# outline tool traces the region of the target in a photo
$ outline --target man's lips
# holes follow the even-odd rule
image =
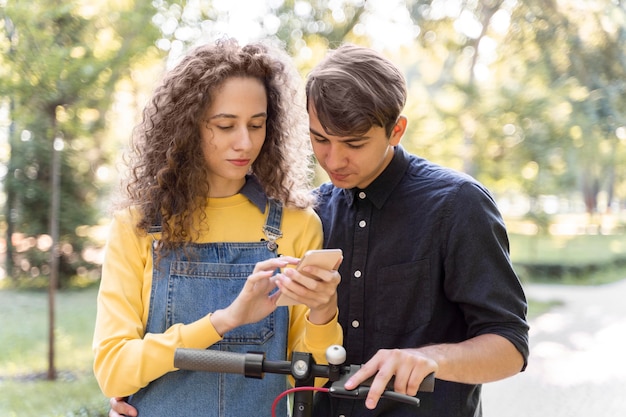
[[[349,174],[344,174],[332,172],[328,174],[331,178],[332,179],[336,181],[342,181],[346,180],[347,177],[348,179]]]

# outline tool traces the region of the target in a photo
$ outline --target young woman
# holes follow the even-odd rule
[[[206,348],[240,352],[264,352],[268,358],[286,358],[291,350],[311,351],[318,362],[323,362],[326,346],[341,342],[343,332],[337,322],[336,288],[340,280],[338,272],[312,267],[307,271],[318,279],[302,275],[287,265],[296,263],[306,250],[322,247],[321,222],[312,210],[309,186],[311,163],[305,108],[300,105],[299,80],[286,55],[262,43],[240,46],[233,40],[224,40],[192,50],[163,80],[144,110],[142,121],[135,130],[126,203],[115,213],[107,246],[100,287],[94,339],[94,372],[104,394],[111,397],[127,397],[142,416],[251,416],[269,412],[273,398],[287,387],[285,376],[267,374],[261,381],[240,376],[176,370],[172,364],[176,348]],[[304,304],[289,307],[275,307],[279,292]]]

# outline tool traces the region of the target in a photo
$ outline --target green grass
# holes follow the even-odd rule
[[[592,262],[603,263],[609,262],[619,259],[626,259],[626,234],[604,235],[582,235],[556,236],[544,235],[534,236],[510,233],[511,256],[514,262],[561,263],[572,265],[583,264]]]
[[[93,376],[91,344],[96,307],[96,288],[59,292],[56,301],[56,346],[55,365],[58,375],[57,381],[47,381],[45,377],[48,367],[48,300],[46,292],[4,289],[0,291],[0,389],[0,417],[45,417],[104,416],[108,409],[107,400],[101,393]]]
[[[527,317],[529,321],[549,311],[553,308],[561,304],[561,302],[555,301],[539,301],[531,299],[528,299],[528,312]]]
[[[550,235],[531,236],[519,234],[510,234],[511,257],[521,278],[525,282],[543,282],[563,284],[588,285],[604,284],[617,281],[626,277],[626,234],[598,235],[548,236]]]

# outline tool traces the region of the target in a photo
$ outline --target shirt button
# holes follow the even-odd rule
[[[366,193],[362,191],[361,190],[358,195],[360,199],[365,199],[366,197]]]
[[[361,275],[361,271],[358,270],[354,272],[354,277],[359,278],[360,278],[362,274]]]
[[[366,222],[365,220],[361,220],[360,222],[359,220],[359,226],[362,228],[366,226]]]
[[[353,328],[358,328],[360,325],[359,321],[357,320],[353,320],[351,324]]]

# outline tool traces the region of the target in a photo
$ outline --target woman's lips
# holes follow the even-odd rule
[[[229,159],[228,161],[234,165],[237,166],[245,166],[249,164],[250,160],[251,159]]]

